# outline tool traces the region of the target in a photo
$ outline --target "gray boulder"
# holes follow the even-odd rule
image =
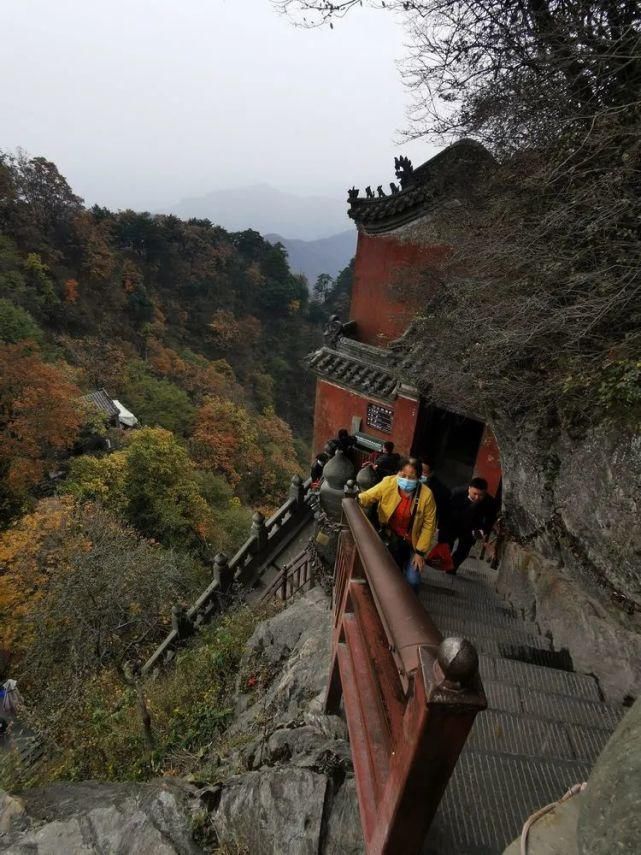
[[[321,712],[329,667],[332,620],[328,598],[321,589],[315,588],[275,617],[259,625],[250,639],[240,669],[242,675],[252,671],[273,675],[264,692],[248,692],[246,685],[239,685],[236,703],[236,714],[230,732],[247,732],[255,728],[258,720],[269,718],[274,729],[278,722],[290,720],[310,709]]]
[[[583,797],[578,826],[578,850],[583,855],[637,855],[641,849],[641,699],[639,699],[626,715],[604,748],[591,774]]]
[[[192,838],[192,814],[198,803],[194,799],[194,790],[181,783],[168,779],[147,784],[59,783],[32,790],[17,798],[0,793],[0,851],[10,855],[109,855],[196,855],[203,852]]]
[[[318,855],[328,779],[324,776],[305,769],[281,767],[257,772],[250,772],[226,781],[213,822],[216,833],[221,844],[237,846],[256,855],[274,855],[281,852],[290,855]]]

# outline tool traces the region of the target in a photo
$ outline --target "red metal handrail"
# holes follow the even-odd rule
[[[344,519],[348,526],[341,534],[335,568],[333,658],[326,702],[327,712],[338,713],[342,698],[350,739],[364,840],[368,855],[412,855],[418,853],[477,712],[487,706],[478,674],[476,652],[469,642],[460,639],[443,641],[442,636],[403,577],[375,531],[353,498],[343,501]]]
[[[290,599],[296,594],[302,591],[311,589],[315,585],[314,560],[311,551],[307,547],[301,552],[294,559],[284,566],[260,597],[261,601],[267,601],[275,596],[285,602]]]

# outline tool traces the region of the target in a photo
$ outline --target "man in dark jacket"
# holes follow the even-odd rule
[[[346,428],[340,428],[335,441],[337,450],[341,450],[352,462],[355,462],[356,437],[350,435]]]
[[[458,542],[452,556],[454,564],[453,574],[467,557],[476,539],[487,538],[495,522],[497,514],[497,503],[487,492],[487,481],[482,478],[473,478],[468,486],[464,486],[454,489],[451,496],[450,509],[444,540],[448,542],[452,550],[457,540]]]
[[[374,467],[379,481],[388,476],[397,474],[400,468],[401,458],[399,454],[394,452],[394,444],[391,440],[383,443],[383,451],[375,460]]]
[[[437,515],[438,535],[438,542],[444,542],[448,532],[448,523],[450,511],[451,494],[449,488],[435,475],[433,467],[433,461],[428,458],[424,458],[422,464],[422,473],[421,482],[430,488],[435,499]]]

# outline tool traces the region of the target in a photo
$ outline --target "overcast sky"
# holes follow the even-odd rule
[[[405,126],[407,99],[396,63],[403,54],[403,31],[389,13],[364,11],[337,24],[334,30],[301,30],[276,13],[268,0],[0,0],[0,149],[13,150],[19,145],[31,154],[53,159],[81,197],[115,208],[151,209],[212,190],[263,182],[291,192],[343,196],[346,187],[392,181],[394,155],[407,152],[417,165],[434,151],[422,143],[396,147],[397,131]]]

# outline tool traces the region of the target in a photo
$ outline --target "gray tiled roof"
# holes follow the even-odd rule
[[[104,389],[102,389],[90,393],[82,397],[82,400],[86,402],[94,405],[97,409],[111,417],[118,417],[119,413],[118,409]]]
[[[317,375],[334,381],[353,389],[380,398],[392,398],[398,385],[398,379],[392,368],[363,361],[350,354],[324,346],[310,355],[307,360],[310,368]]]

